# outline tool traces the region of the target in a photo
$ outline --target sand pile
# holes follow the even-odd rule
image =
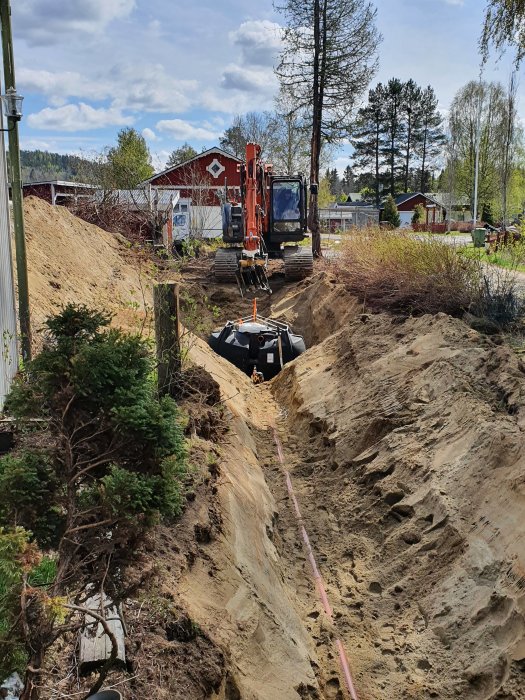
[[[37,197],[28,197],[24,202],[30,299],[32,316],[32,324],[35,333],[40,329],[45,318],[54,313],[68,302],[76,302],[115,313],[114,323],[130,330],[139,330],[151,303],[150,269],[145,261],[131,251],[126,240],[120,236],[109,233],[76,217],[63,207],[53,207]]]
[[[282,429],[293,477],[335,609],[336,625],[349,651],[362,697],[372,700],[391,698],[446,698],[516,700],[525,696],[525,367],[509,349],[495,345],[460,322],[444,315],[408,320],[359,315],[285,369],[274,382],[275,395],[286,411]],[[289,509],[281,509],[282,553],[289,550],[296,538]],[[322,626],[311,624],[313,637],[322,638]]]

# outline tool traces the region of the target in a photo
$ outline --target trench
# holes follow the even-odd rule
[[[232,652],[229,676],[241,698],[310,698],[334,700],[351,697],[340,666],[337,639],[347,654],[358,697],[370,700],[431,698],[481,700],[520,700],[524,695],[525,600],[519,588],[523,526],[505,524],[506,512],[525,513],[525,500],[518,492],[502,489],[501,484],[514,479],[524,463],[515,460],[522,442],[518,414],[491,414],[489,390],[479,378],[478,361],[465,365],[465,357],[491,357],[494,349],[456,320],[440,317],[398,321],[366,315],[326,276],[277,296],[271,310],[308,338],[309,350],[268,384],[257,387],[202,349],[200,360],[222,382],[225,396],[238,392],[227,404],[232,417],[231,453],[236,451],[236,467],[231,469],[224,511],[231,517],[234,568],[240,578],[227,595],[221,589],[217,605],[233,616],[242,638],[223,637]],[[301,523],[307,531],[333,615],[325,614],[300,532]],[[299,524],[270,432],[275,424],[302,518]],[[471,492],[475,482],[496,493],[491,501]],[[506,355],[500,365],[513,368],[516,383],[522,381],[517,365]],[[492,484],[494,464],[499,463],[498,484]],[[466,417],[473,411],[480,420],[473,426]],[[269,664],[273,681],[261,669]],[[491,525],[473,526],[480,518]]]

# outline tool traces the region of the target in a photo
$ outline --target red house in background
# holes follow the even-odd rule
[[[190,200],[192,215],[193,220],[198,217],[199,221],[195,228],[202,229],[203,234],[209,236],[216,236],[222,234],[222,226],[221,203],[224,197],[225,184],[227,184],[229,196],[240,191],[240,175],[238,171],[238,166],[242,161],[235,156],[217,147],[213,147],[190,159],[167,169],[153,176],[143,184],[149,184],[153,187],[175,189],[180,192],[181,202],[180,207],[184,206],[183,200]]]

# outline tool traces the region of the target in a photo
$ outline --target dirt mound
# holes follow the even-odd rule
[[[321,272],[294,285],[286,285],[277,292],[271,299],[271,316],[290,325],[296,333],[303,335],[307,348],[320,342],[340,328],[351,318],[355,317],[359,312],[360,306],[356,299],[348,294],[344,286],[332,275],[325,272]]]
[[[286,411],[287,419],[282,427],[294,480],[314,545],[322,561],[338,630],[350,651],[361,695],[372,700],[391,698],[460,698],[476,700],[525,698],[525,488],[525,387],[524,366],[508,348],[498,347],[458,321],[442,314],[403,321],[382,315],[358,318],[290,365],[274,381],[274,392]],[[281,522],[284,537],[292,521]]]
[[[37,197],[28,197],[24,202],[30,300],[35,339],[44,319],[69,302],[76,302],[110,311],[115,314],[114,323],[127,329],[139,330],[151,303],[150,271],[145,260],[131,251],[126,240],[120,236],[109,233],[76,217],[63,207],[53,207]]]

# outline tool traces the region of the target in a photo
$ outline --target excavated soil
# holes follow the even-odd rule
[[[102,308],[114,314],[114,324],[133,331],[139,331],[151,315],[151,289],[152,269],[146,258],[131,251],[129,243],[123,237],[109,233],[76,217],[63,207],[53,207],[37,197],[29,197],[24,200],[24,211],[32,326],[35,348],[39,347],[42,325],[46,318],[55,313],[67,303],[81,303],[94,308]]]
[[[303,515],[320,558],[330,598],[335,609],[336,627],[350,653],[361,697],[377,700],[388,698],[449,698],[514,700],[525,697],[525,439],[525,367],[508,348],[496,346],[458,321],[444,315],[403,320],[380,315],[354,319],[286,368],[272,385],[277,400],[286,410],[280,426]],[[294,520],[283,509],[282,537],[288,551],[295,541]]]
[[[189,336],[188,356],[201,369],[195,380],[200,390],[185,400],[195,474],[185,513],[175,528],[158,527],[137,559],[138,590],[126,603],[128,669],[111,673],[107,685],[117,683],[126,700],[174,698],[188,700],[339,700],[348,697],[340,675],[333,639],[340,637],[348,653],[360,700],[426,699],[515,700],[525,699],[525,368],[513,352],[445,315],[405,318],[367,314],[328,270],[298,284],[284,286],[276,267],[273,277],[275,294],[259,299],[260,312],[290,322],[296,332],[303,333],[310,349],[269,384],[256,387],[240,371],[215,354],[197,336]],[[140,321],[147,307],[130,308],[129,300],[141,294],[134,258],[120,240],[35,200],[28,202],[30,272],[37,319],[70,300],[102,305]],[[203,337],[212,326],[250,313],[251,304],[229,287],[212,283],[209,259],[182,268],[183,308],[187,325]],[[320,605],[272,439],[271,426],[277,426],[301,511],[334,611],[334,622],[327,620]],[[88,682],[76,678],[73,640],[55,656],[68,659],[70,678],[56,682],[46,699],[77,691]]]

